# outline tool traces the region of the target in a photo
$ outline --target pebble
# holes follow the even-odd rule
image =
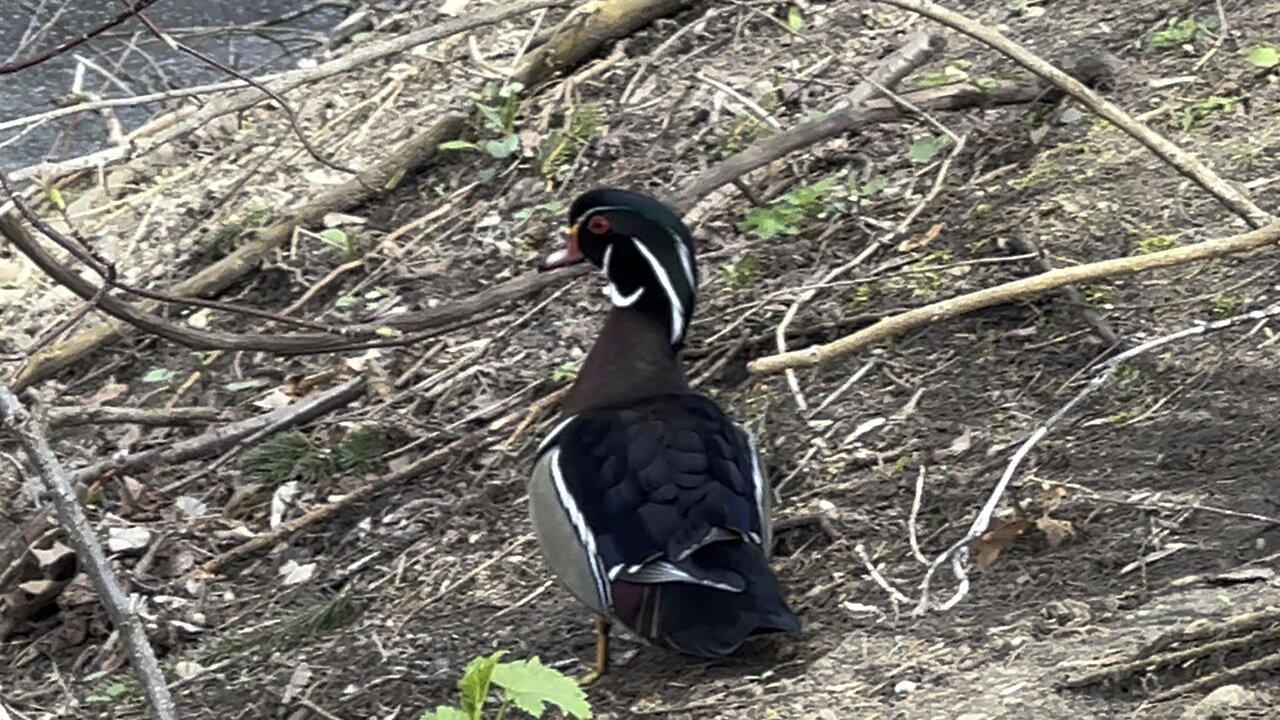
[[[1225,685],[1214,690],[1183,713],[1182,720],[1203,720],[1226,719],[1232,716],[1230,709],[1255,703],[1257,699],[1257,694],[1238,685]]]

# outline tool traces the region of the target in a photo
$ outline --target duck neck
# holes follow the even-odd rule
[[[588,355],[564,404],[564,415],[570,415],[591,409],[618,405],[662,394],[687,392],[689,388],[678,359],[676,348],[671,345],[669,325],[637,308],[615,308],[608,313],[602,330]]]

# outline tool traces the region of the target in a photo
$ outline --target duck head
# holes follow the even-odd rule
[[[698,284],[698,276],[692,236],[677,214],[658,200],[646,194],[613,188],[590,190],[576,198],[568,212],[569,230],[565,247],[550,255],[541,266],[544,270],[588,261],[601,269],[607,277],[606,293],[615,308],[634,308],[669,328],[671,344],[677,347],[682,344],[693,312]]]

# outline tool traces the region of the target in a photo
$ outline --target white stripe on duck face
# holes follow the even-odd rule
[[[671,342],[674,346],[684,335],[684,319],[685,309],[679,296],[676,292],[667,271],[658,259],[645,245],[639,238],[631,237],[636,248],[649,264],[654,274],[668,297],[671,314]]]
[[[604,291],[613,306],[623,308],[632,306],[639,300],[643,293],[643,286],[639,287],[629,295],[623,295],[610,278]],[[602,261],[601,268],[602,273],[608,278],[610,270],[610,263],[613,251],[615,246],[611,243],[606,247]]]
[[[571,415],[560,422],[547,434],[539,444],[536,451],[535,456],[541,456],[543,452],[549,448],[558,438],[561,432],[572,422],[576,419],[576,415]]]
[[[676,245],[679,256],[683,266],[690,289],[696,293],[697,284],[693,265],[693,261],[691,253],[688,247],[684,242],[682,237],[678,233],[668,230],[669,233],[672,237]]]
[[[613,608],[611,586],[604,571],[602,560],[598,552],[593,532],[587,523],[576,501],[569,491],[565,482],[560,462],[560,448],[556,447],[552,452],[550,463],[553,483],[558,499],[577,535],[587,557],[601,608]]]

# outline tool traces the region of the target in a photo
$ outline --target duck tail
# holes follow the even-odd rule
[[[751,636],[780,632],[795,634],[801,630],[801,622],[787,604],[764,555],[757,547],[736,540],[711,543],[695,552],[689,559],[691,563],[716,576],[740,579],[741,592],[706,585],[682,582],[670,582],[634,588],[644,599],[636,605],[637,622],[633,626],[642,636],[686,654],[707,658],[721,657],[733,653]]]

